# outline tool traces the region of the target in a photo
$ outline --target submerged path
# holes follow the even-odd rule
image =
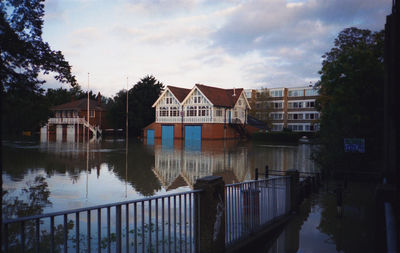
[[[279,252],[322,252],[326,253],[333,252],[376,252],[375,227],[375,215],[374,196],[375,184],[371,183],[349,182],[343,196],[343,217],[338,217],[337,213],[335,189],[336,185],[332,183],[328,185],[323,186],[318,193],[313,194],[310,198],[304,200],[301,206],[298,214],[294,215],[286,225],[265,244],[259,247],[258,252],[278,253]]]

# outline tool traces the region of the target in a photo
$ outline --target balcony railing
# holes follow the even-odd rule
[[[84,124],[85,119],[83,118],[49,118],[48,123],[53,124]]]

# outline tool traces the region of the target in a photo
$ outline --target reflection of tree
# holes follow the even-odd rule
[[[15,218],[42,214],[44,208],[52,204],[49,200],[50,193],[47,182],[45,181],[45,177],[40,175],[35,177],[33,181],[27,182],[26,187],[18,191],[18,196],[14,196],[15,192],[13,191],[3,191],[3,216],[6,218]],[[14,223],[9,225],[8,232],[9,252],[20,252],[20,236],[19,238],[20,228],[19,223]],[[25,232],[26,236],[25,241],[25,246],[26,252],[34,252],[35,242],[36,225],[35,220],[25,222]],[[39,231],[41,241],[40,246],[41,251],[50,251],[51,237],[49,231],[43,228]],[[64,232],[63,225],[57,225],[54,230],[54,239],[56,247],[56,252],[60,252],[63,241]],[[73,227],[73,223],[70,219],[67,226],[70,231]],[[40,224],[43,225],[44,221],[40,219]]]
[[[333,241],[335,242],[337,251],[352,252],[375,252],[374,243],[376,240],[374,233],[375,229],[375,212],[374,201],[372,201],[374,194],[374,184],[351,183],[344,194],[344,214],[342,218],[337,218],[336,203],[336,196],[333,194],[328,195],[320,200],[322,209],[321,216],[321,221],[318,229],[322,232],[330,236]]]
[[[12,196],[13,192],[7,191],[3,191],[3,216],[8,218],[29,216],[43,213],[43,208],[51,205],[52,203],[48,200],[50,193],[47,182],[43,176],[36,176],[33,182],[27,182],[27,187],[23,188],[18,196]]]
[[[4,155],[3,164],[4,171],[14,180],[22,180],[27,171],[33,169],[44,169],[48,177],[56,173],[61,174],[67,174],[71,179],[72,183],[77,182],[82,171],[86,170],[86,145],[75,143],[71,144],[67,143],[62,143],[59,145],[49,142],[48,147],[39,148],[13,147],[3,146],[2,151]],[[128,176],[127,181],[140,193],[147,196],[153,195],[155,191],[161,189],[160,184],[154,175],[151,170],[154,166],[154,155],[140,143],[133,141],[129,144],[128,163]],[[100,168],[100,164],[105,163],[108,165],[109,169],[114,171],[121,181],[125,181],[125,142],[108,142],[106,141],[99,144],[90,144],[89,162],[90,168]],[[25,159],[20,159],[22,152]]]

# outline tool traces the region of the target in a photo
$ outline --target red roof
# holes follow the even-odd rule
[[[189,93],[191,90],[192,89],[181,88],[173,86],[167,86],[168,88],[179,101],[180,102],[182,102]]]
[[[243,92],[243,88],[233,89],[225,89],[214,87],[204,85],[200,84],[196,84],[196,85],[201,92],[209,99],[212,104],[216,106],[227,107],[234,107],[242,92]]]
[[[73,101],[63,104],[52,107],[51,110],[55,111],[58,110],[86,110],[87,108],[87,98],[82,99]],[[95,100],[90,99],[89,102],[89,110],[105,111],[104,110],[101,106],[99,106],[97,101]]]

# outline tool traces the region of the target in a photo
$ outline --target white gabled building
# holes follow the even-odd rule
[[[186,132],[190,132],[198,139],[213,139],[236,138],[246,134],[247,115],[250,108],[248,101],[242,89],[224,89],[198,84],[191,89],[187,89],[172,86],[168,86],[153,105],[156,112],[156,117],[155,122],[145,128],[145,137],[156,138],[170,138],[187,139]]]

